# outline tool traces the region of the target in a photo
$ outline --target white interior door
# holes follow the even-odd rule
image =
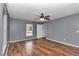
[[[45,33],[44,29],[43,24],[37,24],[37,38],[45,37],[44,31]]]

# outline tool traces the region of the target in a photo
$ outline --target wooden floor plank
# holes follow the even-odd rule
[[[7,54],[9,56],[79,56],[79,48],[74,47],[63,44],[61,44],[57,42],[47,40],[44,38],[42,39],[37,40],[39,39],[36,40],[24,41],[14,43],[10,43],[9,46]]]

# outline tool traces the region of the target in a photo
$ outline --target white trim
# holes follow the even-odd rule
[[[45,38],[48,40],[56,42],[67,45],[74,47],[79,48],[79,46],[67,43],[55,40],[50,38]]]
[[[44,37],[39,37],[41,38],[32,38],[28,39],[30,38],[26,39],[18,40],[19,39],[12,41],[8,42],[11,43],[23,41],[28,40],[39,39]]]
[[[3,45],[3,50],[2,54],[3,56],[7,47],[7,44],[5,45]]]
[[[4,56],[7,56],[8,51],[9,47],[9,45],[8,43]]]
[[[3,45],[2,54],[3,56],[7,47],[7,15],[5,13],[3,21]]]
[[[22,41],[29,40],[38,39],[36,38],[32,38],[30,39],[26,39],[18,40],[10,41],[9,43],[19,42]]]

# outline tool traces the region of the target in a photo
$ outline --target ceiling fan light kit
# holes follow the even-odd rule
[[[44,18],[40,18],[41,22],[42,21],[46,20]]]

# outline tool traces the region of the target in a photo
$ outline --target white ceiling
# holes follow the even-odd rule
[[[41,13],[45,13],[45,15],[50,15],[50,19],[52,20],[62,17],[74,14],[79,13],[79,3],[52,3],[48,4],[50,3],[42,4],[34,4],[30,3],[22,4],[23,3],[20,4],[16,3],[18,4],[13,4],[9,3],[11,4],[7,4],[7,8],[10,16],[12,18],[18,19],[22,20],[20,19],[24,20],[28,20],[40,22],[40,20],[35,18],[39,17],[37,16],[41,14]]]

